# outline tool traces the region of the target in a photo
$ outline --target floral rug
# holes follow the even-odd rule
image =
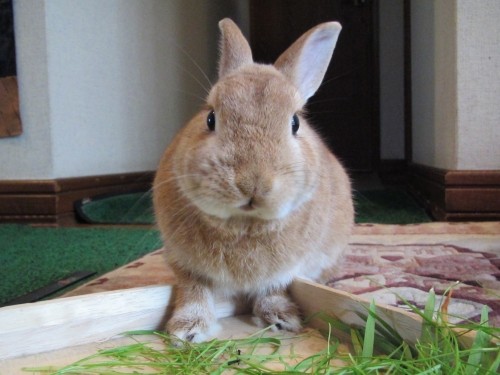
[[[452,321],[469,320],[478,321],[483,305],[489,306],[490,314],[490,325],[500,326],[500,222],[485,222],[483,223],[432,223],[409,225],[394,225],[364,224],[356,225],[350,245],[327,285],[383,303],[406,308],[400,297],[419,307],[423,307],[429,290],[433,288],[438,296],[438,304],[446,290],[452,289],[452,298],[447,312],[453,317]],[[164,249],[159,249],[127,265],[100,277],[66,294],[65,296],[83,294],[150,285],[175,283],[175,277],[163,260]]]

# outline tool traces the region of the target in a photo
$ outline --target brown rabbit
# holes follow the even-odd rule
[[[347,244],[353,223],[353,209],[350,182],[343,168],[307,122],[302,112],[304,106],[320,85],[330,61],[341,27],[335,22],[323,23],[308,31],[281,55],[273,66],[254,63],[249,45],[236,25],[229,18],[219,22],[221,33],[221,50],[219,68],[219,80],[210,91],[205,106],[179,133],[166,151],[160,163],[154,183],[154,204],[157,221],[167,252],[167,260],[178,278],[174,311],[167,325],[167,331],[182,339],[200,342],[215,324],[214,297],[218,293],[227,296],[244,295],[251,301],[254,315],[264,324],[292,331],[300,330],[299,311],[287,295],[287,287],[296,276],[318,279],[325,270],[332,267]]]

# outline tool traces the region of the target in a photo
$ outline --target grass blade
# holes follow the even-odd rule
[[[422,351],[422,356],[432,357],[433,345],[435,341],[435,336],[436,328],[437,324],[434,319],[434,315],[436,299],[436,297],[433,287],[429,292],[428,296],[424,310],[422,314],[423,321],[422,322],[422,330],[420,340],[420,344]]]
[[[362,356],[367,358],[372,357],[374,352],[375,332],[375,325],[376,307],[375,302],[373,299],[370,304],[369,311],[365,326],[365,330],[363,343]]]
[[[435,308],[436,298],[435,292],[433,288],[431,288],[429,292],[423,314],[424,319],[429,322],[432,322],[433,320]]]
[[[350,332],[351,334],[351,339],[354,351],[357,356],[362,355],[363,345],[361,337],[357,328],[352,328]]]
[[[470,354],[467,362],[466,375],[471,375],[475,373],[477,369],[480,365],[483,354],[481,350],[487,346],[489,342],[489,335],[479,329],[477,332],[471,348],[471,354]],[[481,319],[480,324],[483,326],[488,326],[488,310],[487,306],[483,306],[481,314]]]
[[[491,365],[487,373],[496,374],[497,374],[500,366],[500,349],[497,353],[497,355],[495,360]]]

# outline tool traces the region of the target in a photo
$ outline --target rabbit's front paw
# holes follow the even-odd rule
[[[301,321],[299,311],[296,305],[285,295],[265,295],[267,296],[257,297],[254,304],[253,312],[257,319],[257,323],[261,325],[271,325],[273,330],[275,329],[296,332],[300,331],[301,327]]]
[[[206,340],[209,336],[214,334],[218,327],[215,318],[200,316],[193,314],[184,314],[175,314],[167,323],[166,328],[167,332],[181,340],[191,342],[201,342]]]

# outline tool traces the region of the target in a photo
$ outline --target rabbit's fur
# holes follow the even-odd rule
[[[329,63],[341,26],[334,22],[320,24],[303,35],[272,66],[253,63],[250,47],[238,28],[230,19],[224,19],[219,24],[221,31],[221,53],[219,67],[219,80],[210,91],[205,106],[179,133],[166,151],[160,163],[154,183],[154,204],[157,221],[167,252],[167,260],[178,278],[174,311],[166,330],[182,339],[200,341],[215,323],[214,296],[218,292],[228,296],[243,294],[252,302],[254,315],[263,323],[294,331],[301,327],[297,308],[286,294],[287,287],[296,275],[317,280],[324,271],[332,267],[348,242],[353,222],[353,210],[350,182],[342,166],[308,124],[302,112],[304,104],[320,85]],[[292,124],[297,120],[301,123],[295,135]],[[215,126],[211,130],[207,123]]]

